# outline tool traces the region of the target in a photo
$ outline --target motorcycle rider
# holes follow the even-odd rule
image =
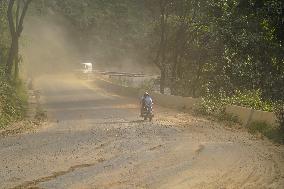
[[[148,92],[145,92],[143,96],[141,98],[141,109],[140,113],[141,111],[140,115],[142,118],[142,114],[145,107],[147,106],[152,108],[153,102],[153,101]]]

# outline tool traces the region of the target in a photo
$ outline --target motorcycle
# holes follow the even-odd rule
[[[150,106],[145,106],[143,109],[142,113],[142,117],[143,117],[145,121],[149,118],[149,121],[152,121],[152,119],[154,116],[153,112],[153,108]]]

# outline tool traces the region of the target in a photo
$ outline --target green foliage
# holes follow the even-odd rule
[[[5,77],[4,72],[2,67],[0,67],[0,128],[6,127],[9,123],[23,119],[25,115],[27,107],[27,96],[26,91],[23,84],[19,81],[15,82],[8,82]]]
[[[7,13],[6,15],[8,5],[7,1],[0,1],[0,65],[3,65],[5,62],[6,64],[8,51],[10,44],[10,37],[8,25],[7,18]]]
[[[222,100],[222,98],[220,98],[213,96],[211,97],[209,96],[201,99],[201,103],[198,106],[198,107],[197,111],[202,114],[207,115],[217,116],[225,111],[225,101]]]
[[[189,1],[185,0],[175,1],[162,1],[167,2],[165,10],[167,15],[164,26],[166,32],[164,33],[166,40],[163,45],[164,57],[159,47],[162,27],[159,23],[160,17],[159,13],[153,20],[155,26],[152,31],[149,53],[152,54],[153,59],[159,55],[163,58],[164,66],[162,69],[166,69],[167,76],[170,80],[169,84],[174,95],[179,95],[197,97],[203,97],[207,95],[206,89],[209,88],[211,93],[218,95],[220,90],[224,91],[227,96],[231,96],[233,91],[237,90],[242,91],[262,91],[259,95],[263,101],[271,101],[275,102],[284,98],[284,65],[284,52],[283,37],[284,25],[283,18],[284,6],[283,2],[279,0],[267,1],[213,0],[198,1],[196,0]],[[261,102],[243,102],[241,104],[249,103],[249,106],[271,111],[270,105],[256,104]],[[159,12],[159,7],[155,10]]]
[[[215,95],[210,93],[204,98],[203,98],[196,111],[201,114],[206,115],[212,116],[216,118],[221,121],[227,121],[238,122],[238,116],[228,115],[225,111],[225,105],[229,104],[247,107],[252,108],[257,110],[270,111],[274,111],[276,115],[278,121],[278,125],[274,126],[268,124],[264,122],[253,122],[248,125],[247,126],[248,131],[253,134],[260,134],[270,139],[275,142],[280,143],[284,143],[284,108],[283,103],[279,102],[278,104],[265,101],[260,97],[260,91],[246,91],[242,92],[237,90],[231,97],[227,97],[224,92],[219,92],[219,95]]]
[[[241,106],[258,110],[273,112],[274,111],[276,107],[275,103],[263,100],[261,97],[261,92],[258,90],[248,90],[242,91],[236,90],[232,95],[228,96],[225,92],[225,91],[220,90],[218,94],[211,93],[208,90],[206,96],[202,98],[202,102],[200,106],[200,111],[205,113],[206,114],[211,114],[223,112],[226,104]]]
[[[225,112],[225,101],[221,99],[215,98],[211,99],[207,97],[208,98],[203,98],[202,97],[200,105],[199,103],[196,109],[195,108],[196,113],[204,115],[211,116],[215,118],[220,121],[228,121],[238,123],[238,117],[234,115],[229,114]]]
[[[257,91],[247,91],[243,92],[238,91],[231,97],[225,97],[224,93],[220,92],[221,96],[211,95],[207,95],[206,98],[202,98],[202,100],[196,111],[201,114],[206,115],[212,116],[216,118],[221,121],[229,121],[238,122],[238,118],[236,116],[225,114],[225,104],[231,104],[248,107],[260,110],[269,111],[275,111],[278,121],[279,125],[275,126],[272,126],[264,122],[253,122],[248,125],[247,128],[250,133],[255,134],[259,133],[278,143],[284,143],[284,107],[282,102],[278,106],[273,103],[268,102],[264,102],[260,97],[261,92]]]
[[[234,92],[234,95],[230,96],[226,96],[225,92],[223,91],[219,91],[218,95],[213,94],[208,91],[206,97],[200,98],[202,99],[197,109],[197,112],[206,115],[208,115],[216,117],[220,120],[230,120],[235,122],[239,121],[237,117],[232,115],[228,115],[225,111],[225,106],[230,104],[231,105],[235,105],[245,107],[252,108],[256,110],[269,111],[271,112],[275,110],[276,106],[275,104],[271,102],[265,101],[261,98],[261,94],[259,90],[255,91],[249,91],[247,90],[243,92],[242,92],[238,90]]]
[[[242,92],[238,90],[230,97],[226,97],[226,102],[229,104],[241,106],[256,109],[254,110],[259,110],[273,112],[275,107],[274,103],[266,101],[265,101],[261,98],[261,94],[260,90],[246,90],[243,92]]]

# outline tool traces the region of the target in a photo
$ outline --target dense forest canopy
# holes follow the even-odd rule
[[[32,2],[30,9],[30,17],[41,15],[57,14],[65,18],[77,33],[74,39],[82,56],[87,56],[105,64],[113,64],[128,59],[137,62],[141,65],[151,64],[156,66],[161,74],[160,81],[161,93],[166,86],[171,89],[171,93],[177,95],[198,97],[212,95],[219,95],[231,96],[239,93],[258,94],[262,100],[277,102],[283,100],[284,95],[284,3],[280,0],[138,0],[41,0]],[[2,64],[7,61],[7,50],[9,46],[9,35],[5,10],[8,1],[2,0],[1,7],[1,26],[0,30],[1,36],[0,43]]]

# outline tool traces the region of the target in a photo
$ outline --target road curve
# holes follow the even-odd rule
[[[78,80],[69,75],[61,76],[52,75],[39,77],[36,82],[36,86],[41,92],[41,102],[48,114],[49,120],[48,125],[33,132],[0,138],[0,188],[34,188],[57,189],[110,188],[166,188],[170,189],[207,188],[271,188],[280,189],[284,188],[284,151],[283,146],[276,146],[266,140],[256,139],[245,131],[230,129],[221,124],[184,113],[156,106],[156,116],[153,122],[143,122],[138,116],[139,107],[136,99],[132,99],[116,95],[99,88],[93,83]]]

